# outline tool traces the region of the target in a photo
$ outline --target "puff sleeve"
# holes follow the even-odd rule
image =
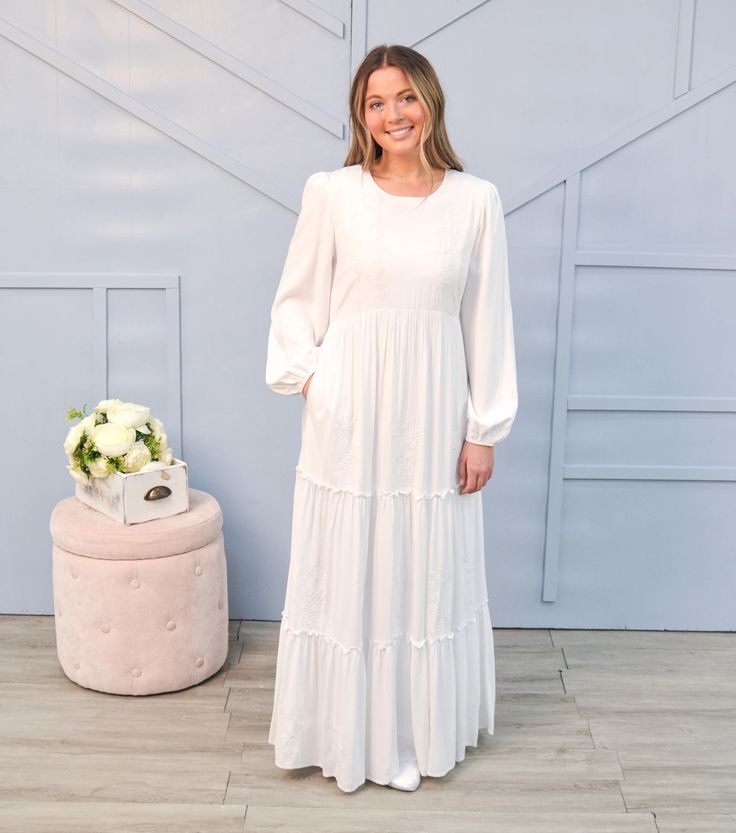
[[[506,233],[502,204],[497,188],[493,183],[485,181],[480,228],[474,244],[460,311],[469,383],[467,441],[491,447],[502,441],[509,434],[518,409],[517,379],[511,302],[510,297]]]
[[[308,177],[304,186],[299,216],[288,249],[281,277],[271,309],[271,320],[268,341],[265,380],[267,385],[277,393],[288,395],[300,393],[319,362],[320,346],[328,327],[334,256],[334,233],[329,204],[329,177],[327,172],[317,172]]]

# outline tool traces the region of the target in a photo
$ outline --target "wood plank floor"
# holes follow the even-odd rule
[[[278,629],[277,622],[230,621],[230,656],[221,671],[200,685],[179,692],[141,697],[114,696],[81,688],[65,677],[57,660],[53,616],[0,616],[0,832],[5,833],[190,833],[318,833],[489,833],[733,833],[736,829],[736,634],[622,631],[494,630],[497,673],[496,735],[484,737],[446,777],[424,778],[418,790],[408,794],[369,782],[351,794],[342,793],[316,766],[288,772],[275,767],[267,736],[272,704]]]

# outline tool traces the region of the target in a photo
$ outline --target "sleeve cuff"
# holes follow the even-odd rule
[[[492,428],[484,429],[479,426],[474,426],[470,425],[466,433],[465,440],[475,444],[488,446],[492,447],[501,442],[509,435],[511,429],[511,425],[504,425]]]
[[[279,374],[277,378],[266,377],[267,384],[274,392],[285,395],[301,394],[308,379],[318,367],[321,353],[321,345],[311,347],[306,350],[298,363],[293,365]]]

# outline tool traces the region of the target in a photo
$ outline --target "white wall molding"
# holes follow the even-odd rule
[[[167,388],[166,392],[167,414],[166,425],[169,442],[177,458],[183,459],[181,367],[180,285],[180,276],[173,274],[83,273],[0,272],[0,291],[11,289],[56,289],[60,290],[87,289],[93,292],[93,320],[90,325],[93,333],[94,367],[95,378],[91,386],[97,401],[109,398],[108,375],[108,289],[158,289],[166,292],[166,355],[165,359]]]

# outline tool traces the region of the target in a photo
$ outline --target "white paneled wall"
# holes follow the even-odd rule
[[[497,450],[494,477],[484,490],[489,589],[496,626],[733,629],[735,479],[736,373],[732,312],[736,305],[736,169],[731,148],[736,126],[736,6],[725,0],[436,2],[260,0],[241,4],[198,0],[52,0],[30,3],[0,0],[0,390],[5,391],[6,439],[0,483],[3,580],[0,584],[0,613],[52,613],[48,516],[55,502],[73,491],[62,451],[67,407],[112,396],[146,402],[165,421],[176,454],[188,460],[191,485],[214,493],[224,509],[232,617],[278,619],[288,567],[293,471],[298,451],[301,398],[275,397],[263,383],[268,316],[307,175],[341,166],[347,150],[347,99],[351,75],[369,48],[381,42],[412,44],[432,61],[446,90],[449,135],[467,170],[498,184],[507,214],[521,404],[513,433]]]

